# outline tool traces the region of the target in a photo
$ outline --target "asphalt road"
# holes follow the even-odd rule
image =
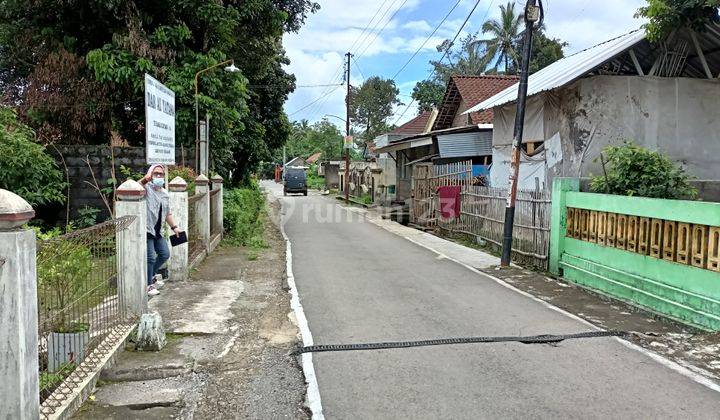
[[[479,344],[314,354],[313,358],[325,417],[333,419],[364,418],[719,418],[720,394],[704,386],[610,337],[566,341],[556,345],[508,343]],[[293,272],[315,344],[325,344],[415,340],[447,337],[555,334],[588,331],[589,327],[464,267],[366,221],[342,209],[335,200],[311,193],[309,197],[293,196],[281,198],[286,215],[285,228],[293,247]],[[281,197],[275,185],[265,184]]]

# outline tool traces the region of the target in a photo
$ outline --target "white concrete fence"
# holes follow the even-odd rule
[[[0,378],[0,419],[66,418],[87,394],[85,389],[76,390],[77,384],[72,385],[73,393],[67,393],[67,400],[47,411],[40,401],[40,348],[45,338],[39,336],[38,323],[39,304],[38,285],[36,236],[34,231],[23,226],[35,216],[32,207],[20,197],[9,191],[0,189],[0,326]],[[116,195],[115,218],[135,219],[122,229],[118,229],[115,240],[117,295],[115,301],[120,307],[117,312],[132,322],[148,311],[146,256],[146,218],[145,189],[137,182],[129,179],[117,188]],[[203,196],[195,202],[193,212],[194,221],[190,220],[187,183],[178,176],[169,183],[170,206],[177,224],[191,236],[190,222],[200,226],[202,253],[203,257],[214,250],[223,236],[223,219],[222,178],[215,176],[211,181],[201,174],[195,181],[195,194]],[[170,258],[167,264],[170,281],[186,281],[190,267],[188,243],[170,248]],[[94,386],[95,373],[85,384],[85,388]],[[202,258],[195,258],[196,264]]]

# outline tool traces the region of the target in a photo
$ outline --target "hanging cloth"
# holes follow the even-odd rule
[[[439,186],[438,191],[441,217],[444,219],[456,218],[460,218],[460,210],[461,186]]]

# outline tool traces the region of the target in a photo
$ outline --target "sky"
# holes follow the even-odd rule
[[[354,55],[351,64],[351,84],[357,86],[370,76],[393,78],[400,91],[399,99],[406,105],[397,107],[390,123],[401,124],[417,115],[417,106],[406,107],[412,100],[410,95],[416,82],[427,78],[432,70],[429,61],[439,59],[441,55],[435,47],[444,40],[453,38],[477,0],[461,0],[448,16],[457,0],[317,0],[321,6],[320,12],[310,16],[298,33],[286,34],[283,40],[290,62],[286,70],[296,76],[298,87],[284,105],[291,121],[306,119],[313,123],[328,115],[345,118],[345,87],[341,85],[344,54],[349,51]],[[637,9],[645,4],[646,0],[544,0],[546,34],[570,43],[564,52],[568,55],[639,27],[643,23],[633,17]],[[485,20],[499,17],[499,4],[506,4],[507,0],[480,0],[478,6],[459,37],[478,31]],[[344,123],[340,118],[326,117],[331,121],[344,129]],[[519,0],[515,10],[520,10],[526,2]]]

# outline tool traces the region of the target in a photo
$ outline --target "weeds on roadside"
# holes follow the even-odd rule
[[[265,198],[255,181],[247,187],[229,189],[224,192],[224,224],[226,231],[226,239],[230,244],[246,246],[254,249],[267,248],[268,246],[264,238],[264,225],[266,214],[266,205]]]

